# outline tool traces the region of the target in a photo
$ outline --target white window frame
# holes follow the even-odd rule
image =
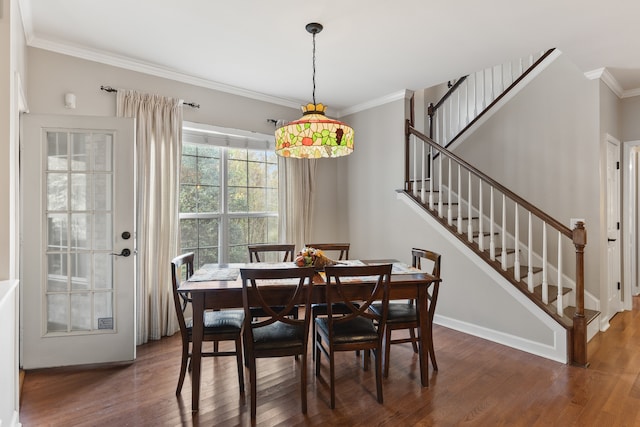
[[[274,151],[275,140],[273,135],[264,134],[241,130],[185,121],[183,125],[183,145],[185,141],[185,134],[191,135],[187,142],[203,143],[224,148],[251,149]],[[229,263],[229,234],[221,231],[228,230],[228,219],[233,218],[249,218],[278,217],[279,213],[263,212],[239,213],[227,213],[228,204],[227,177],[227,167],[228,157],[225,153],[222,159],[220,172],[220,176],[224,181],[220,196],[221,200],[220,213],[179,213],[179,220],[192,218],[197,219],[217,218],[220,222],[219,229],[218,255],[220,263]],[[193,138],[193,134],[198,134],[195,141]],[[202,141],[196,140],[202,137]]]

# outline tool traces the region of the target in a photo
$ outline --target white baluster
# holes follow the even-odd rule
[[[458,203],[457,216],[457,230],[459,234],[462,234],[462,217],[461,213],[462,209],[462,202],[461,198],[462,194],[461,195],[462,190],[461,181],[461,167],[459,163],[457,163],[458,172],[457,176],[458,186],[457,199]]]
[[[432,211],[434,208],[434,202],[433,198],[434,192],[434,175],[433,171],[434,163],[433,159],[434,151],[433,147],[430,145],[429,168],[430,173],[429,180],[429,207]]]
[[[483,188],[481,179],[479,179],[479,229],[478,233],[479,245],[479,249],[481,252],[484,251],[483,227],[483,193],[482,188]]]
[[[442,106],[442,137],[441,141],[439,141],[440,145],[444,147],[447,143],[447,120],[446,107],[445,105],[447,101],[445,101],[445,102]]]
[[[499,95],[504,92],[504,68],[502,63],[499,67],[500,75],[498,78],[497,92],[496,90],[497,95],[495,96],[499,96]]]
[[[482,85],[483,93],[482,106],[481,111],[483,111],[486,107],[487,88],[486,77],[486,69],[482,69]]]
[[[473,73],[474,83],[474,100],[473,119],[477,118],[478,112],[478,92],[477,88],[478,84],[478,77],[477,73]]]
[[[424,205],[426,202],[426,149],[427,143],[422,141],[422,169],[421,192],[421,201]]]
[[[442,218],[443,216],[442,209],[443,211],[442,196],[442,169],[443,161],[442,163],[443,154],[440,150],[438,157],[439,161],[438,162],[438,217]]]
[[[456,90],[457,106],[456,104],[457,122],[455,128],[455,129],[452,135],[452,139],[456,137],[462,128],[461,106],[461,86],[459,86]]]
[[[542,274],[542,299],[544,304],[548,304],[549,299],[548,298],[548,292],[547,269],[547,239],[546,226],[546,222],[543,222],[542,232],[543,234],[543,245]]]
[[[519,220],[518,209],[519,205],[515,202],[515,207],[514,228],[515,226],[514,235],[514,245],[515,249],[514,256],[514,277],[518,282],[521,281],[520,269],[519,248]]]
[[[451,141],[453,138],[454,116],[453,118],[453,98],[454,97],[450,96],[447,101],[448,101],[449,109],[449,125],[447,131],[447,141]]]
[[[495,247],[494,230],[495,226],[494,207],[494,188],[492,185],[490,188],[490,229],[489,233],[490,239],[490,259],[495,262]]]
[[[417,145],[417,138],[413,135],[412,134],[413,144],[413,157],[414,161],[413,170],[413,193],[414,197],[417,197],[418,193],[418,171],[417,166],[418,168]]]
[[[557,295],[557,314],[561,316],[563,315],[563,308],[564,302],[563,304],[562,277],[562,234],[558,231],[558,265],[557,272],[558,270],[557,281],[557,288],[558,286]]]
[[[447,221],[449,226],[453,225],[452,224],[452,166],[451,159],[449,156],[448,161],[448,170],[447,203]]]
[[[501,266],[504,272],[507,270],[507,255],[506,248],[507,242],[506,238],[507,234],[506,213],[506,197],[503,193],[502,200],[502,234],[501,232],[502,238],[501,243],[502,247],[501,250]]]
[[[495,92],[494,67],[491,67],[491,71],[490,78],[491,76],[490,94],[490,98],[489,103],[491,103],[495,98]]]
[[[524,72],[523,60],[521,57],[519,60],[519,66],[518,77],[522,75]]]
[[[532,214],[529,210],[528,215],[528,252],[527,263],[528,273],[527,275],[528,289],[530,293],[534,293],[533,276],[532,258],[533,250],[533,242],[532,235],[533,237],[532,228]]]
[[[473,235],[472,212],[472,185],[471,172],[469,169],[468,174],[468,190],[467,207],[468,223],[467,227],[468,241],[471,242],[473,241]]]
[[[465,96],[464,109],[463,124],[462,128],[464,128],[469,122],[469,105],[470,101],[469,94],[469,76],[468,76],[464,83],[465,83]]]

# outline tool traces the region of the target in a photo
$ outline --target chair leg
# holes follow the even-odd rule
[[[413,347],[414,353],[418,354],[418,349],[416,335],[415,330],[414,328],[410,328],[409,330],[411,341]]]
[[[383,404],[382,380],[382,350],[381,346],[374,350],[375,362],[376,377],[376,381],[377,399],[379,403]]]
[[[185,377],[187,368],[187,363],[190,367],[190,359],[188,351],[188,346],[189,346],[188,342],[183,342],[182,349],[181,366],[178,383],[176,390],[176,395],[180,395],[181,391]]]
[[[256,415],[256,406],[257,408],[256,399],[257,393],[256,376],[257,378],[256,369],[256,361],[253,357],[249,362],[250,379],[251,399],[251,407],[250,411],[251,419],[255,421]]]
[[[301,399],[302,413],[305,414],[307,413],[307,356],[305,352],[301,357],[302,361],[301,372]]]
[[[330,408],[333,409],[335,408],[335,378],[334,357],[334,353],[330,348],[329,353],[330,376]]]
[[[322,344],[322,340],[320,336],[316,335],[314,352],[315,356],[315,376],[319,376],[320,372],[321,356],[321,351],[320,347]]]
[[[317,316],[313,313],[312,314],[311,322],[312,324],[312,335],[313,343],[312,360],[315,360],[316,356],[315,357],[316,345],[316,327],[315,320]]]
[[[238,375],[240,393],[244,393],[244,370],[243,361],[242,340],[240,336],[238,336],[235,341],[236,356]]]
[[[392,330],[389,327],[385,328],[384,343],[385,348],[384,349],[384,378],[388,377],[389,373],[390,358],[391,344],[391,334]]]
[[[430,357],[434,371],[438,371],[438,369],[436,361],[435,353],[433,341],[433,335],[432,330],[430,334],[429,347],[429,351]]]

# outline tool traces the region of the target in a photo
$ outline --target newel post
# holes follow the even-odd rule
[[[578,222],[573,231],[573,241],[576,251],[576,309],[573,318],[573,339],[572,364],[584,367],[588,367],[587,356],[587,328],[584,310],[584,248],[587,242],[586,230],[583,222]]]

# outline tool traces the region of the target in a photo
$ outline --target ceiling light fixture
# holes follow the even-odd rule
[[[310,23],[306,25],[306,30],[313,35],[313,102],[301,107],[303,112],[303,117],[276,129],[275,133],[276,149],[277,154],[284,157],[303,158],[323,158],[338,157],[348,155],[353,151],[354,137],[354,132],[352,128],[344,123],[325,116],[326,106],[320,103],[316,104],[315,95],[316,86],[315,81],[316,68],[315,63],[315,37],[324,27],[318,23]]]

